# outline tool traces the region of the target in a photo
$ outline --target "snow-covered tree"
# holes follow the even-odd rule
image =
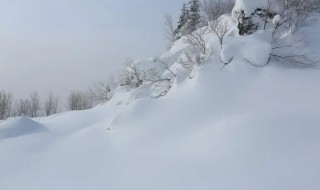
[[[189,10],[188,19],[185,25],[182,27],[181,32],[184,34],[189,34],[194,31],[199,27],[200,21],[200,4],[199,0],[191,0],[188,2]]]
[[[185,3],[184,3],[182,8],[181,11],[177,27],[174,32],[175,39],[179,39],[181,36],[181,30],[186,23],[187,23],[188,19],[189,12],[187,7]]]
[[[103,81],[100,80],[95,82],[89,90],[89,93],[92,98],[95,102],[96,103],[103,103],[108,101],[112,98],[114,89],[115,89],[118,84],[115,82],[114,81],[113,77],[109,77],[111,78],[107,78]]]
[[[233,8],[232,15],[234,19],[238,21],[238,27],[240,35],[251,34],[259,29],[270,29],[275,26],[273,26],[273,18],[277,15],[279,15],[281,19],[277,24],[276,29],[279,29],[280,26],[285,29],[293,33],[303,26],[304,21],[308,17],[311,12],[318,12],[320,9],[320,4],[319,0],[257,0],[253,1],[249,0],[236,0],[235,7]]]
[[[238,21],[239,34],[242,35],[248,34],[249,35],[253,33],[259,29],[271,29],[273,26],[272,21],[274,17],[281,12],[283,5],[283,0],[259,0],[255,1],[241,0],[236,0],[235,6],[232,12],[233,18]]]
[[[238,18],[238,25],[237,25],[239,32],[240,35],[248,34],[249,35],[253,33],[258,29],[259,25],[258,23],[254,23],[252,17],[250,16],[246,16],[245,12],[242,10],[239,15]]]
[[[200,4],[199,0],[190,0],[187,4],[183,4],[183,8],[181,9],[181,13],[179,19],[177,28],[174,33],[175,35],[175,39],[178,39],[185,35],[189,34],[194,31],[199,27],[200,23],[200,17],[201,19],[200,12]]]
[[[145,74],[144,72],[139,70],[137,66],[137,65],[134,64],[132,60],[128,60],[125,66],[125,67],[120,74],[120,82],[119,80],[120,85],[125,86],[125,85],[129,86],[133,88],[136,88],[142,85],[143,81],[144,76],[145,78]]]
[[[225,36],[230,29],[230,27],[231,27],[227,21],[217,18],[219,19],[217,19],[213,21],[209,22],[209,27],[214,34],[218,37],[220,43],[220,47],[222,50],[223,41]]]

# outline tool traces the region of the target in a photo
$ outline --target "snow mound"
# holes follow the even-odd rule
[[[272,31],[259,31],[249,36],[241,37],[230,37],[226,39],[224,44],[220,55],[221,59],[224,63],[229,63],[239,59],[243,59],[249,63],[255,66],[265,66],[267,63],[272,49],[271,45],[272,35]]]
[[[25,135],[37,133],[46,132],[48,131],[43,125],[27,117],[22,117],[20,118],[12,118],[7,120],[0,123],[0,139],[11,138],[17,137]]]

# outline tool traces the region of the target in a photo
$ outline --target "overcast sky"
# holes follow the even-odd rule
[[[165,13],[172,13],[177,17],[184,0],[0,0],[0,89],[11,91],[17,97],[27,96],[34,91],[39,91],[42,96],[47,94],[50,90],[62,97],[66,97],[71,90],[78,90],[87,89],[93,81],[104,78],[111,73],[115,73],[127,58],[136,59],[159,55],[165,48],[163,17]]]

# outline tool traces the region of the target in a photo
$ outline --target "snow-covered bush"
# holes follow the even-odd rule
[[[96,81],[89,90],[90,95],[95,102],[97,103],[101,103],[109,101],[112,98],[114,91],[118,84],[115,81],[114,83],[113,77],[110,77],[103,81]]]
[[[158,58],[153,61],[157,63],[157,65],[156,66],[151,68],[146,71],[146,76],[144,80],[144,85],[148,87],[149,87],[153,94],[153,97],[158,97],[166,95],[167,93],[170,89],[172,85],[173,81],[177,75],[176,71],[170,68],[171,66],[168,59],[164,58]]]
[[[254,23],[251,17],[246,17],[244,11],[241,11],[238,18],[238,24],[237,26],[239,30],[239,34],[242,35],[247,34],[249,35],[257,31],[258,27],[259,27],[257,23]]]
[[[300,43],[304,40],[294,34],[303,26],[304,22],[309,15],[312,9],[309,3],[313,0],[303,0],[299,1],[291,0],[236,0],[235,6],[232,11],[232,18],[237,21],[238,34],[243,35],[251,35],[260,30],[272,31],[271,50],[268,61],[272,60],[276,60],[277,62],[295,65],[311,66],[318,62],[308,58],[307,52],[302,50],[303,43]],[[232,60],[233,56],[225,56],[230,54],[229,48],[225,47],[223,50],[221,58],[228,62]],[[251,49],[254,47],[247,47]]]
[[[237,27],[238,27],[240,36],[245,34],[249,35],[260,29],[264,30],[269,29],[273,27],[272,22],[273,18],[280,13],[282,9],[279,7],[283,7],[283,3],[278,0],[259,0],[255,1],[245,0],[237,0],[234,8],[232,11],[232,16],[238,23]]]
[[[302,27],[305,20],[311,12],[315,12],[320,10],[320,5],[319,0],[259,0],[236,0],[235,6],[232,11],[232,15],[234,19],[238,21],[239,34],[242,35],[247,34],[251,34],[256,31],[260,29],[271,29],[274,25],[273,19],[277,15],[277,23],[275,28],[277,29],[281,26],[292,33],[296,32],[300,28]]]
[[[136,88],[142,85],[143,83],[143,78],[145,77],[145,73],[138,68],[137,65],[134,64],[132,60],[129,60],[120,74],[120,80],[119,82],[121,86],[129,86],[133,88]]]

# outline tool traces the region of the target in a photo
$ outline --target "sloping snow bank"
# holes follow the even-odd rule
[[[302,189],[317,190],[320,186],[318,178],[320,174],[320,107],[319,70],[290,69],[271,64],[262,69],[253,67],[245,62],[237,62],[228,66],[221,70],[221,65],[213,61],[205,64],[194,78],[176,82],[167,96],[157,99],[140,99],[130,103],[117,105],[123,94],[115,94],[115,99],[106,104],[87,111],[71,112],[42,119],[38,121],[50,130],[41,140],[40,146],[32,137],[8,139],[0,143],[0,169],[0,183],[4,190],[34,190],[75,189],[79,190],[94,189],[139,189],[143,190],[158,189],[174,190],[181,189],[217,189],[221,190],[234,189],[259,190],[282,189],[298,190]],[[18,157],[21,164],[16,165]]]

